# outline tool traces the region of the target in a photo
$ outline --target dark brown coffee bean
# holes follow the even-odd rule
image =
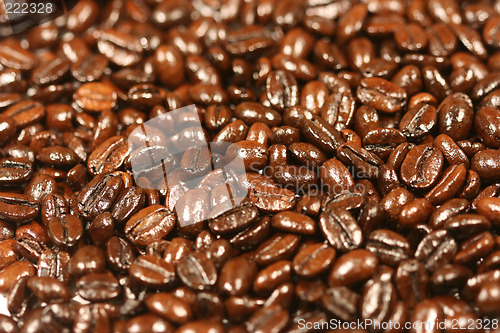
[[[27,159],[23,157],[17,158],[6,158],[0,159],[0,183],[3,185],[10,185],[15,184],[26,183],[33,176],[33,172],[32,163]]]
[[[20,279],[26,276],[30,277],[35,275],[36,271],[35,266],[31,262],[27,261],[17,261],[4,268],[0,273],[0,290],[5,293]]]
[[[90,172],[94,176],[115,171],[119,169],[129,155],[128,140],[121,136],[113,136],[106,140],[96,148],[89,156],[87,160],[87,165]]]
[[[53,243],[58,246],[63,247],[71,247],[75,246],[82,236],[83,232],[82,221],[77,217],[73,216],[69,214],[62,214],[57,217],[50,218],[47,225],[48,229],[48,234]]]
[[[444,159],[442,153],[434,147],[427,145],[419,145],[409,151],[401,167],[401,180],[407,185],[415,188],[416,189],[426,189],[431,187],[437,183],[440,177]]]
[[[460,93],[455,93],[450,95],[442,101],[438,108],[439,130],[441,134],[446,134],[451,137],[454,141],[458,141],[466,139],[472,127],[473,117],[473,113],[472,102],[467,95]]]
[[[180,259],[177,265],[177,273],[179,277],[185,285],[196,290],[203,290],[208,289],[215,285],[217,278],[217,271],[214,265],[205,254],[193,252]]]
[[[133,246],[124,239],[116,236],[112,236],[108,241],[106,245],[106,257],[107,261],[114,270],[119,271],[124,271],[128,269],[135,258],[134,253]]]
[[[395,277],[395,284],[401,297],[409,307],[413,307],[417,303],[427,297],[427,286],[429,279],[428,274],[423,264],[414,259],[409,259],[401,262],[398,266]]]
[[[224,213],[220,216],[210,221],[209,224],[210,229],[216,234],[232,234],[246,228],[256,221],[258,217],[258,210],[256,206],[249,204],[243,204],[245,205],[238,206]]]
[[[278,186],[262,185],[258,184],[249,190],[249,199],[260,209],[267,212],[276,212],[288,210],[295,206],[295,193],[287,189],[276,187]]]
[[[392,151],[394,151],[398,145],[407,141],[405,136],[400,130],[392,128],[381,128],[370,131],[363,139],[363,144],[365,149],[379,156],[382,160],[386,160],[388,158]]]
[[[458,249],[457,243],[455,241],[446,230],[441,229],[434,231],[425,237],[420,243],[415,253],[415,258],[424,262],[425,267],[430,271],[434,271],[441,266],[450,262],[456,253]]]
[[[272,219],[271,224],[275,229],[287,232],[310,235],[315,233],[316,229],[314,220],[307,216],[299,213],[288,211],[290,212],[281,212],[275,215]]]
[[[345,321],[351,321],[358,316],[358,310],[360,302],[360,295],[346,287],[332,287],[327,289],[321,300],[321,304],[324,309],[329,313],[338,318]]]
[[[406,104],[407,96],[405,91],[400,87],[390,82],[380,78],[366,78],[362,80],[357,92],[358,99],[363,103],[376,109],[384,112],[393,113],[398,111]]]
[[[83,298],[92,301],[102,301],[111,299],[115,298],[120,295],[121,290],[119,282],[112,274],[106,273],[93,273],[84,276],[77,280],[76,285],[77,290],[79,295]]]
[[[471,169],[475,171],[485,182],[492,182],[500,180],[500,166],[498,165],[499,157],[499,150],[487,149],[481,151],[474,155],[471,161]]]
[[[113,110],[117,103],[117,94],[115,90],[108,85],[101,83],[93,82],[91,83],[87,83],[81,86],[75,93],[73,97],[74,104],[78,109],[90,112],[101,112],[107,110]]]
[[[234,296],[245,295],[251,287],[254,279],[257,274],[257,267],[255,263],[244,257],[237,257],[230,260],[222,268],[218,282],[218,288],[221,293],[227,294]]]
[[[475,115],[474,120],[474,126],[476,133],[480,136],[482,140],[488,148],[496,148],[500,147],[499,132],[500,134],[500,113],[497,109],[488,107],[484,107],[479,110]]]
[[[0,64],[6,67],[11,68],[22,70],[32,70],[36,65],[38,61],[34,54],[28,51],[23,49],[19,43],[15,41],[2,43],[2,52],[0,52]]]
[[[351,286],[366,281],[374,274],[376,269],[378,266],[378,260],[376,256],[369,251],[364,249],[357,249],[349,252],[343,255],[336,260],[329,274],[328,280],[329,286]]]
[[[125,233],[131,242],[140,246],[145,246],[157,240],[161,239],[171,231],[175,225],[176,220],[174,214],[165,207],[160,205],[153,205],[141,210],[132,216],[130,218],[126,224],[124,229]]]
[[[297,249],[300,243],[300,236],[292,234],[280,234],[275,235],[264,242],[257,248],[255,256],[255,262],[260,265],[268,265],[272,263],[277,261],[291,258]]]
[[[131,263],[128,270],[130,275],[139,282],[152,287],[158,287],[170,284],[175,279],[175,269],[173,264],[167,262],[162,259],[152,255],[141,255],[135,259],[135,261]]]
[[[268,237],[270,233],[270,218],[266,216],[260,219],[256,222],[249,228],[240,232],[233,237],[230,241],[232,245],[241,250],[248,250],[258,245]]]
[[[334,248],[341,251],[348,251],[359,247],[363,241],[363,235],[356,221],[349,212],[343,209],[335,208],[330,208],[330,209],[321,213],[319,222],[321,230],[325,237]]]
[[[86,218],[90,218],[91,219],[111,208],[119,194],[123,189],[123,181],[120,177],[109,174],[101,174],[90,181],[80,192],[77,205],[79,214]]]
[[[16,223],[20,224],[34,220],[39,214],[39,205],[36,201],[25,195],[21,194],[11,193],[5,192],[0,194],[0,218],[8,222]]]
[[[274,71],[269,73],[266,80],[266,94],[271,105],[279,110],[284,110],[299,104],[299,92],[296,80],[293,74],[287,71],[280,70],[282,71]]]
[[[182,324],[192,320],[193,318],[193,313],[189,305],[182,299],[172,295],[172,294],[163,292],[152,295],[145,300],[145,303],[148,309],[158,315],[166,319],[178,324]]]
[[[462,164],[456,164],[451,166],[444,171],[441,179],[431,191],[426,194],[426,197],[432,204],[436,205],[441,204],[452,198],[456,196],[462,188],[466,180],[466,167]]]
[[[381,321],[385,320],[391,313],[396,302],[396,288],[392,282],[393,270],[390,268],[382,266],[367,285],[362,294],[360,307],[361,317],[366,319],[369,318],[374,318],[374,320]],[[374,304],[378,304],[378,306],[373,306]]]
[[[422,139],[430,133],[437,122],[437,113],[435,107],[431,105],[425,104],[421,104],[409,109],[400,121],[399,128],[408,139],[413,140],[418,140]]]
[[[447,25],[443,23],[436,23],[430,27],[428,31],[429,45],[429,51],[432,55],[437,56],[447,56],[455,50],[457,46],[457,38],[455,33],[452,28]]]
[[[410,319],[412,322],[423,323],[429,320],[433,320],[440,321],[444,320],[444,315],[442,310],[438,303],[433,300],[427,299],[419,302],[415,307]],[[418,332],[418,330],[412,328],[408,331],[412,333]],[[431,327],[429,331],[436,331],[439,329]]]
[[[437,269],[432,275],[429,282],[431,286],[434,290],[444,290],[450,292],[461,289],[467,281],[474,274],[469,269],[464,266],[456,264],[447,264]]]
[[[246,323],[246,330],[251,333],[262,332],[278,332],[285,328],[289,320],[289,314],[281,306],[277,305],[273,305],[259,310],[253,315],[250,317]]]
[[[406,238],[393,231],[385,229],[374,230],[367,238],[366,243],[366,248],[376,255],[382,263],[393,266],[397,265],[401,261],[409,258],[410,254],[410,246]]]
[[[98,247],[93,245],[90,245],[79,248],[74,254],[71,258],[69,265],[69,274],[76,276],[92,273],[100,272],[104,270],[106,264],[106,260],[103,251]]]
[[[17,128],[23,128],[29,125],[35,124],[40,121],[44,118],[46,113],[43,105],[39,102],[26,100],[13,105],[8,108],[4,111],[2,113],[3,116],[12,118]]]
[[[351,143],[346,143],[339,146],[337,150],[337,158],[343,163],[348,166],[353,168],[356,176],[356,178],[361,178],[376,179],[378,176],[378,167],[384,163],[378,156],[373,153],[368,151],[360,146],[355,145]]]

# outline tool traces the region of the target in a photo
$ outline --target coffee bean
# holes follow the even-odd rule
[[[392,230],[382,229],[374,231],[368,235],[366,242],[366,248],[378,257],[381,262],[388,265],[394,266],[403,260],[408,259],[410,255],[410,247],[407,239]]]
[[[185,301],[180,298],[173,296],[172,294],[163,292],[152,295],[145,300],[145,303],[148,309],[166,319],[178,324],[182,324],[192,320],[193,316],[193,313],[190,307]]]
[[[154,241],[162,238],[171,231],[175,224],[175,216],[166,207],[158,205],[153,205],[141,210],[132,216],[127,223],[124,230],[127,236],[131,242],[137,245],[144,246]]]
[[[177,267],[177,273],[180,279],[188,286],[196,290],[205,290],[215,285],[217,278],[217,271],[213,263],[209,260],[205,254],[201,253],[191,253],[179,260]]]
[[[358,99],[363,103],[376,109],[384,112],[393,113],[398,111],[406,104],[407,96],[405,91],[400,87],[390,82],[380,78],[364,78],[361,82],[357,92]]]
[[[281,212],[272,217],[271,224],[275,229],[286,232],[310,235],[315,233],[316,229],[314,220],[307,216],[299,213],[293,212]]]
[[[317,243],[306,246],[297,252],[292,261],[293,266],[292,267],[297,275],[308,278],[317,276],[327,270],[333,263],[336,253],[334,249],[325,244],[320,243]]]
[[[451,238],[447,230],[440,229],[434,231],[426,236],[420,243],[415,253],[415,258],[424,262],[425,267],[430,271],[434,271],[442,265],[449,263],[458,250],[458,246],[453,238]]]
[[[417,189],[427,189],[435,185],[439,180],[444,161],[442,153],[434,147],[427,145],[419,145],[409,151],[401,166],[401,180],[407,185]]]
[[[348,251],[359,247],[363,241],[363,235],[356,221],[348,211],[340,208],[332,208],[321,213],[319,222],[321,230],[325,237],[334,248],[341,251]]]
[[[166,262],[160,258],[150,255],[141,255],[134,260],[130,265],[128,270],[130,274],[135,280],[148,286],[155,287],[164,286],[173,282],[175,275],[174,265]]]
[[[267,265],[277,261],[285,259],[289,259],[294,254],[298,247],[300,242],[300,236],[292,234],[283,234],[279,233],[269,238],[258,247],[256,251],[255,258],[256,263],[260,265]]]

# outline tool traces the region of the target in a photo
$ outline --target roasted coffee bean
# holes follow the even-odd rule
[[[473,119],[473,107],[472,102],[467,95],[460,93],[454,93],[445,98],[441,103],[438,108],[439,129],[440,133],[450,136],[454,141],[458,141],[466,139],[472,127]]]
[[[283,234],[279,233],[269,238],[258,247],[255,254],[255,262],[260,265],[267,265],[280,260],[287,259],[293,256],[299,245],[300,241],[300,236],[292,234]]]
[[[42,277],[44,276],[53,277],[64,283],[68,283],[70,276],[69,270],[70,260],[70,256],[68,252],[64,251],[54,251],[50,249],[45,249],[40,255],[38,262],[38,269],[37,274]]]
[[[420,104],[416,106],[409,109],[402,118],[399,125],[399,128],[408,139],[413,140],[420,140],[424,138],[430,133],[437,122],[437,113],[435,107],[431,105],[427,104]]]
[[[12,118],[17,128],[23,128],[29,125],[35,124],[41,120],[45,117],[45,109],[43,105],[39,102],[26,100],[13,105],[2,112],[3,116]]]
[[[12,185],[16,184],[25,183],[33,176],[33,172],[32,163],[27,159],[23,157],[18,158],[4,158],[0,159],[0,183],[3,185]]]
[[[334,248],[341,251],[347,251],[355,249],[359,247],[363,241],[363,237],[362,232],[356,221],[348,211],[340,208],[331,208],[321,213],[319,222],[321,230],[325,237]]]
[[[379,156],[382,160],[386,160],[388,158],[392,151],[394,151],[398,145],[407,141],[405,135],[400,130],[392,128],[381,128],[370,131],[363,139],[363,145],[365,149]]]
[[[324,309],[329,313],[342,320],[348,321],[352,320],[358,316],[358,311],[360,300],[360,295],[346,287],[339,286],[341,287],[332,287],[327,289],[321,300],[321,304]]]
[[[439,180],[444,162],[443,154],[437,149],[429,145],[419,145],[409,151],[401,166],[401,180],[407,185],[416,189],[427,189],[435,185]]]
[[[115,298],[120,294],[121,290],[118,280],[112,274],[104,273],[93,273],[82,276],[76,283],[76,286],[78,293],[82,298],[93,301],[103,301]]]
[[[378,229],[369,234],[366,241],[366,248],[376,255],[381,262],[388,265],[394,266],[403,260],[408,259],[410,255],[410,246],[408,242],[404,237],[393,231],[385,229]]]
[[[107,110],[112,110],[116,106],[117,102],[117,94],[115,90],[108,85],[101,83],[94,82],[90,83],[87,83],[81,86],[75,93],[73,97],[74,105],[79,109],[84,111],[93,112],[101,112]]]
[[[126,224],[124,229],[125,233],[131,242],[140,246],[145,246],[157,240],[161,239],[171,231],[175,225],[176,220],[174,214],[165,207],[160,205],[153,205],[141,210],[132,216],[130,218]]]
[[[105,175],[101,174],[88,183],[80,192],[77,205],[78,211],[84,218],[93,218],[111,208],[119,194],[123,189],[123,181],[120,177],[109,174]]]
[[[93,241],[96,245],[103,245],[113,236],[114,232],[114,220],[110,212],[106,212],[99,215],[88,225],[87,229]]]
[[[350,143],[346,143],[339,146],[337,150],[337,158],[347,166],[353,168],[357,178],[361,178],[376,179],[378,176],[378,167],[384,163],[378,156],[373,153],[368,151],[360,146]]]
[[[78,276],[84,274],[95,273],[100,272],[104,270],[106,263],[104,252],[98,247],[93,245],[88,245],[78,249],[72,257],[69,263],[69,274]]]
[[[162,259],[152,255],[141,255],[134,260],[130,265],[128,271],[133,278],[139,282],[152,287],[158,287],[170,284],[175,279],[175,269],[173,264],[166,262]]]
[[[474,126],[476,133],[480,136],[482,140],[488,148],[500,148],[500,141],[499,137],[500,129],[500,113],[497,109],[488,107],[484,107],[479,110],[475,115],[474,120]]]
[[[22,194],[18,194],[14,193],[5,192],[0,194],[0,218],[8,222],[16,223],[20,224],[34,220],[39,214],[39,204],[34,200],[27,196]]]
[[[230,241],[232,245],[241,250],[248,250],[255,247],[268,237],[270,233],[270,219],[267,215],[257,221],[250,227],[240,232],[233,237]]]
[[[464,266],[456,264],[447,264],[437,269],[432,275],[430,279],[430,284],[434,290],[444,290],[450,292],[461,289],[472,275],[473,274],[469,269]]]
[[[48,230],[48,234],[52,242],[56,245],[62,247],[74,247],[83,235],[83,229],[82,222],[79,218],[69,214],[62,214],[58,216],[50,218],[47,224]]]
[[[389,113],[393,113],[398,111],[406,104],[407,96],[406,92],[400,87],[390,82],[380,78],[364,78],[361,82],[357,92],[357,97],[361,102],[378,110]]]
[[[474,155],[471,161],[471,169],[475,171],[485,182],[492,182],[500,180],[500,165],[498,165],[499,157],[499,150],[487,149],[481,151]]]
[[[260,209],[267,212],[276,212],[288,210],[295,206],[295,196],[294,192],[284,188],[280,188],[276,186],[265,185],[261,185],[257,184],[257,185],[249,190],[249,199]]]
[[[272,217],[271,223],[272,227],[276,229],[281,231],[302,234],[310,235],[315,233],[316,229],[315,223],[313,219],[305,215],[295,212],[281,212]]]
[[[18,261],[9,265],[0,271],[0,289],[2,292],[6,292],[14,285],[16,281],[26,276],[30,277],[35,275],[36,269],[34,265],[28,261]]]
[[[443,203],[459,194],[466,180],[467,174],[466,167],[462,164],[454,164],[447,168],[443,173],[441,180],[437,183],[435,187],[426,194],[426,198],[434,205],[438,205]]]
[[[320,176],[323,183],[327,188],[328,192],[334,194],[334,193],[339,194],[346,191],[352,191],[355,185],[353,178],[346,166],[336,159],[330,159],[323,164],[320,169]]]
[[[396,288],[392,282],[393,270],[389,267],[381,266],[375,275],[368,283],[362,294],[360,308],[361,308],[360,312],[362,318],[374,318],[378,321],[382,321],[389,316],[395,303],[396,303],[397,297]],[[373,306],[374,304],[378,304],[378,306]]]
[[[245,294],[251,287],[253,281],[257,274],[257,267],[255,263],[244,257],[236,257],[236,258],[229,260],[222,269],[218,281],[218,288],[220,292],[233,296],[237,296]],[[288,271],[290,271],[290,267],[288,265]]]
[[[106,246],[106,257],[107,261],[114,270],[120,271],[124,271],[128,269],[135,258],[134,254],[134,250],[130,243],[128,243],[125,239],[115,236],[113,236],[107,241]]]
[[[152,295],[145,300],[145,303],[148,309],[166,319],[178,324],[182,324],[192,320],[193,318],[193,313],[190,306],[184,300],[173,295],[169,293],[158,293],[153,295]]]
[[[119,223],[125,222],[129,219],[142,208],[145,204],[145,200],[146,198],[145,193],[142,189],[137,187],[131,186],[124,189],[117,198],[115,202],[111,211],[112,217]]]
[[[112,172],[118,170],[122,165],[129,154],[127,139],[121,136],[113,136],[108,139],[98,146],[89,156],[87,160],[87,165],[91,174],[95,176],[100,174]]]
[[[430,271],[434,271],[441,266],[449,263],[456,253],[458,249],[458,246],[454,239],[450,236],[447,230],[440,229],[434,231],[426,236],[420,243],[415,253],[415,258],[424,262],[425,267]]]
[[[330,286],[351,286],[368,280],[374,273],[378,265],[378,260],[376,256],[369,251],[364,249],[357,249],[343,255],[336,260],[328,276],[328,282]]]
[[[180,259],[177,265],[177,273],[180,279],[188,286],[196,290],[203,290],[208,289],[215,285],[217,278],[217,271],[214,265],[205,254],[192,252]]]
[[[268,99],[272,106],[280,110],[283,110],[299,104],[299,92],[296,80],[293,74],[285,70],[281,70],[275,71],[269,73],[266,80],[266,94]]]
[[[243,204],[245,205],[238,206],[224,213],[220,216],[210,221],[209,224],[210,229],[216,234],[231,234],[242,230],[248,227],[257,220],[258,216],[258,210],[256,206],[249,204]]]

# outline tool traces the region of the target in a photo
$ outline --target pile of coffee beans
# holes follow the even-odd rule
[[[500,332],[500,1],[434,0],[80,0],[70,14],[0,42],[0,291],[6,298],[5,315],[0,315],[0,332],[134,332],[227,333],[320,332]],[[144,176],[140,187],[132,169],[130,141],[146,121],[194,103],[207,141],[232,144],[219,153],[202,148],[190,149],[170,161],[167,178],[176,180],[174,187],[158,188]],[[231,201],[225,189],[230,184],[247,192],[243,201],[203,221],[185,226],[179,224],[177,201],[188,202],[194,209],[183,211],[184,217],[203,218],[218,203]],[[220,165],[242,158],[247,174],[228,175]],[[194,177],[203,178],[194,189],[186,185]],[[158,145],[161,132],[147,139]],[[359,326],[366,319],[379,326]],[[195,134],[183,130],[185,138]]]

